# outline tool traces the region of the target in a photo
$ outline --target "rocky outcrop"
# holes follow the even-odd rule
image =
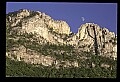
[[[32,33],[36,32],[37,33],[41,36],[49,40],[49,41],[53,39],[53,37],[50,37],[53,35],[48,31],[52,31],[51,30],[59,34],[65,34],[69,35],[70,33],[70,28],[68,24],[64,21],[53,20],[52,18],[44,13],[38,11],[36,12],[28,10],[23,9],[12,13],[9,13],[7,16],[7,18],[10,24],[10,27],[14,27],[17,28],[17,27],[21,28],[21,31],[24,31],[28,33],[32,32]]]
[[[77,36],[78,36],[79,40],[77,47],[78,45],[78,48],[85,48],[82,50],[88,51],[92,50],[96,55],[98,54],[103,56],[112,57],[113,57],[113,59],[117,58],[117,38],[114,33],[115,32],[108,32],[110,31],[106,28],[101,28],[96,24],[91,23],[88,23],[84,24],[79,28]]]
[[[53,20],[52,18],[44,13],[37,11],[36,12],[24,9],[21,9],[21,10],[14,12],[10,13],[6,16],[7,20],[8,21],[10,26],[12,29],[12,30],[16,31],[15,30],[18,32],[15,32],[21,34],[26,32],[27,33],[31,33],[35,34],[34,33],[38,34],[39,38],[40,36],[42,37],[48,41],[49,42],[54,44],[58,44],[59,43],[63,44],[66,42],[63,42],[63,37],[62,39],[60,35],[69,35],[70,33],[70,28],[68,24],[64,21]]]
[[[106,68],[106,69],[110,67],[110,65],[103,63],[102,62],[101,67]]]
[[[31,33],[34,34],[35,37],[37,37],[36,42],[39,42],[39,44],[48,43],[54,44],[59,45],[57,44],[63,45],[63,44],[67,45],[71,45],[80,53],[82,52],[80,51],[92,52],[96,55],[105,56],[103,57],[108,57],[115,60],[117,59],[117,36],[113,33],[115,32],[108,32],[110,31],[106,28],[102,28],[98,25],[93,23],[88,23],[81,25],[79,29],[78,28],[78,33],[75,34],[75,33],[70,32],[70,28],[68,24],[64,21],[60,20],[54,20],[49,16],[44,13],[37,11],[32,11],[23,9],[18,11],[10,13],[6,15],[7,23],[9,23],[9,28],[11,28],[10,34],[13,35],[12,33],[14,32],[19,35],[23,35],[24,33],[31,34]],[[44,56],[41,54],[27,49],[23,46],[24,47],[19,47],[17,48],[19,49],[15,48],[15,51],[13,47],[13,51],[5,53],[7,54],[5,55],[12,59],[16,59],[19,61],[23,60],[24,61],[28,63],[35,64],[41,64],[45,66],[50,66],[54,64],[57,67],[55,68],[59,68],[62,64],[63,67],[71,67],[69,66],[79,67],[79,65],[77,61],[72,62],[68,61],[60,61],[50,56]],[[19,37],[15,37],[14,40],[15,41],[19,40]],[[85,58],[84,56],[80,58],[86,60],[86,56]],[[93,62],[92,66],[95,67],[94,63]],[[33,40],[32,38],[31,41]]]
[[[78,28],[78,32],[77,34],[73,34],[72,37],[67,38],[67,44],[68,44],[72,45],[78,49],[80,50],[78,51],[84,51],[91,52],[91,50],[94,54],[99,55],[106,57],[113,58],[115,60],[117,57],[117,36],[113,33],[115,32],[108,32],[110,31],[106,28],[102,28],[98,25],[93,23],[87,23],[82,25],[81,25],[79,29]]]
[[[20,47],[17,46],[15,47],[13,47],[10,52],[6,52],[6,56],[12,60],[19,61],[23,61],[27,63],[36,65],[40,65],[40,64],[44,66],[50,66],[54,65],[56,68],[65,67],[69,67],[73,66],[74,67],[78,67],[79,66],[77,61],[72,62],[70,61],[62,61],[58,60],[55,58],[48,55],[46,56],[42,55],[42,54],[30,49],[28,49],[23,46],[18,46]]]

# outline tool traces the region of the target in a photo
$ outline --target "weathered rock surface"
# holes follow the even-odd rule
[[[13,13],[9,13],[9,15],[7,15],[7,18],[10,24],[10,27],[15,28],[20,28],[20,30],[18,31],[30,33],[36,33],[40,35],[38,36],[41,36],[52,43],[57,43],[58,42],[63,43],[63,39],[61,39],[61,38],[54,35],[55,33],[57,34],[61,34],[65,35],[63,34],[69,35],[70,33],[70,28],[68,24],[64,21],[53,20],[52,18],[44,13],[38,11],[36,12],[28,10],[22,9],[24,10],[17,11]],[[58,39],[57,42],[56,41],[56,39]],[[50,32],[53,31],[52,33]]]
[[[72,45],[77,51],[79,53],[82,51],[93,52],[94,54],[106,57],[108,57],[115,60],[117,59],[117,36],[113,33],[115,32],[108,32],[110,31],[106,28],[101,28],[99,25],[91,23],[82,24],[78,30],[78,33],[74,34],[75,33],[70,32],[70,28],[68,24],[64,21],[54,20],[49,16],[44,13],[37,11],[32,11],[23,9],[18,11],[10,13],[6,15],[7,22],[9,23],[9,28],[11,28],[10,34],[12,34],[14,32],[21,35],[25,33],[31,34],[29,33],[31,33],[35,35],[36,38],[37,36],[36,42],[38,41],[39,44],[47,43],[50,42],[48,43],[59,45],[57,44],[64,45]],[[72,62],[68,61],[64,61],[56,60],[57,59],[50,56],[45,56],[40,53],[38,53],[29,49],[27,49],[23,46],[19,46],[18,48],[12,48],[13,50],[9,52],[6,53],[6,56],[14,60],[23,61],[27,62],[25,63],[37,64],[41,64],[45,66],[50,66],[54,64],[57,67],[55,68],[59,68],[62,64],[63,67],[71,67],[69,66],[79,67],[79,65],[77,61]],[[16,37],[12,39],[16,40],[15,41],[19,40],[19,37]],[[83,57],[79,58],[82,59],[86,60],[88,58],[83,56]],[[92,67],[95,67],[95,65],[96,64],[92,63]],[[100,65],[103,67],[104,67],[104,65]],[[31,41],[33,40],[32,38]]]
[[[40,65],[40,64],[44,66],[52,66],[53,65],[57,68],[62,67],[60,66],[65,67],[69,67],[73,66],[74,67],[78,67],[79,66],[77,61],[72,62],[70,61],[61,61],[56,59],[56,58],[49,56],[50,55],[45,56],[40,53],[38,53],[35,51],[30,49],[26,49],[24,46],[21,46],[17,47],[13,47],[11,50],[11,52],[6,52],[6,56],[9,58],[12,58],[10,59],[17,61],[15,60],[20,61],[24,61],[24,62],[36,65]]]
[[[87,23],[82,25],[81,25],[79,29],[78,28],[78,33],[72,37],[71,37],[67,39],[69,44],[77,46],[78,49],[84,51],[90,52],[92,50],[96,55],[96,53],[103,56],[110,57],[114,59],[118,58],[117,57],[117,38],[115,34],[113,33],[115,32],[108,32],[110,31],[106,28],[101,28],[96,24],[91,23]]]

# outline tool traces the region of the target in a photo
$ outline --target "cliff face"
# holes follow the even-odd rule
[[[63,39],[59,38],[59,35],[56,38],[55,34],[55,32],[57,36],[57,34],[65,35],[69,35],[70,33],[70,28],[68,24],[64,21],[53,20],[52,18],[44,13],[38,11],[36,12],[28,10],[19,10],[21,11],[17,11],[13,13],[9,13],[7,16],[7,19],[10,25],[10,27],[14,29],[14,30],[18,30],[19,27],[19,31],[16,32],[20,33],[18,32],[25,33],[23,32],[29,33],[33,33],[33,34],[35,33],[44,38],[49,42],[54,43],[63,43]],[[55,40],[58,39],[58,41]]]
[[[16,41],[20,42],[24,40],[26,41],[23,43],[21,43],[24,49],[23,48],[21,52],[19,48],[17,51],[15,47],[15,51],[11,49],[6,53],[6,57],[7,56],[12,59],[12,58],[15,59],[14,56],[15,56],[17,60],[22,61],[22,60],[26,62],[37,64],[41,64],[45,66],[50,66],[53,64],[57,66],[62,65],[59,63],[63,61],[57,59],[52,57],[43,56],[42,49],[37,49],[41,47],[34,46],[35,49],[36,47],[36,50],[41,51],[42,54],[32,51],[33,56],[27,53],[27,50],[30,50],[25,48],[27,48],[27,47],[35,44],[40,45],[50,44],[61,45],[66,45],[66,46],[70,45],[75,49],[74,53],[78,55],[73,55],[76,57],[80,55],[78,54],[82,52],[81,51],[91,52],[97,55],[99,55],[105,57],[111,58],[115,60],[117,59],[117,37],[113,32],[109,32],[109,30],[108,29],[99,27],[97,24],[89,23],[88,23],[81,25],[79,29],[77,34],[70,32],[70,28],[68,24],[64,21],[53,20],[52,18],[44,13],[37,11],[23,10],[21,10],[7,14],[6,18],[8,25],[8,27],[10,30],[8,34],[15,36],[11,38],[15,40],[12,41]],[[63,65],[66,67],[72,66],[77,67],[79,66],[77,61],[71,62],[71,64],[70,65],[70,61],[67,60],[62,62],[66,63],[66,64]],[[60,53],[60,54],[64,55],[68,54],[69,56],[68,52],[60,50],[60,51],[52,51],[51,54],[56,54],[56,52]],[[27,34],[27,35],[31,34],[34,36],[31,38],[25,38],[29,36],[27,36],[23,34]],[[21,48],[21,45],[17,46]],[[69,52],[72,52],[70,54],[74,52],[70,51]],[[33,49],[30,47],[29,47],[29,48]],[[26,51],[24,52],[22,52],[22,51]],[[49,54],[48,51],[47,54]],[[43,50],[46,51],[48,50]],[[56,63],[57,61],[57,65]]]
[[[7,17],[7,18],[9,22],[11,27],[21,26],[23,30],[26,30],[28,32],[33,32],[39,30],[41,28],[52,28],[53,30],[54,31],[61,34],[70,34],[70,28],[68,24],[64,21],[53,20],[52,18],[44,13],[38,11],[36,12],[28,10],[23,10],[25,9],[21,10],[20,10],[13,13],[9,13]]]
[[[98,54],[102,56],[111,57],[109,58],[114,58],[114,61],[117,57],[117,37],[114,32],[108,32],[110,31],[106,28],[101,28],[96,24],[91,23],[88,23],[81,25],[79,29],[78,28],[78,33],[73,35],[73,36],[67,39],[67,43],[72,45],[76,47],[79,51],[85,51],[89,52],[91,51],[95,54],[97,55]]]
[[[117,40],[116,40],[117,38],[114,33],[115,32],[108,32],[110,31],[106,28],[101,28],[96,24],[91,23],[88,23],[84,24],[79,28],[78,33],[79,40],[78,47],[84,46],[86,48],[82,50],[86,50],[90,51],[88,50],[93,49],[93,51],[97,54],[104,56],[114,57],[117,58]]]

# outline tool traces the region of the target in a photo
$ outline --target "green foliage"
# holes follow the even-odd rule
[[[51,28],[48,29],[52,32],[53,30],[52,26]]]
[[[30,64],[27,64],[21,61],[20,62],[11,60],[8,58],[6,58],[6,75],[9,76],[16,76],[14,77],[18,76],[23,77],[27,76],[28,78],[28,76],[33,77],[41,77],[56,78],[116,78],[116,70],[105,69],[103,68],[98,67],[94,68],[84,68],[86,67],[78,68],[63,68],[57,69],[53,67],[48,67],[50,68],[42,66],[36,67]]]

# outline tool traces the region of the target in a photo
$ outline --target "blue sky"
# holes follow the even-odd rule
[[[16,10],[23,9],[27,9],[37,11],[43,12],[50,16],[54,19],[57,20],[63,20],[67,22],[71,28],[71,31],[75,33],[77,33],[80,26],[81,25],[88,22],[90,23],[91,22],[97,24],[101,27],[105,27],[109,29],[109,31],[111,31],[117,33],[117,3],[77,3],[61,2],[7,2],[6,5],[6,13],[11,12],[18,11]],[[83,20],[84,18],[84,22]]]

